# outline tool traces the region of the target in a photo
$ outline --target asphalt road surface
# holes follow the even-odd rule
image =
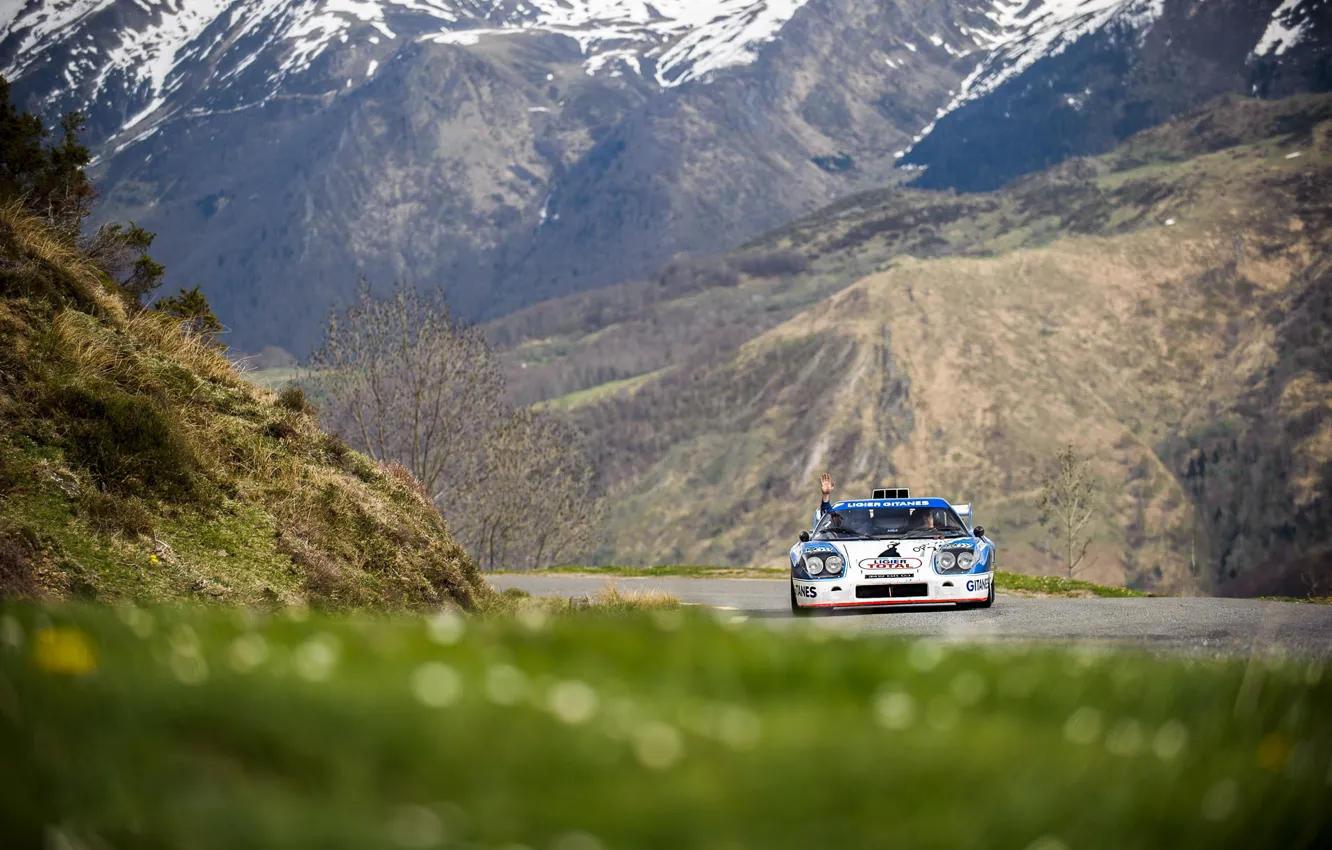
[[[819,627],[982,641],[1026,640],[1146,645],[1153,648],[1204,654],[1239,654],[1283,652],[1308,656],[1332,657],[1332,606],[1242,599],[1192,598],[1035,598],[1006,595],[1001,591],[992,609],[961,610],[945,605],[842,611],[808,620]],[[794,621],[789,610],[788,581],[765,579],[625,578],[502,575],[491,578],[497,589],[519,588],[534,595],[591,596],[611,580],[623,591],[661,590],[676,596],[684,603],[709,606],[741,616]]]

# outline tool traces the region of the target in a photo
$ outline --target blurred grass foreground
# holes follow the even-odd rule
[[[666,607],[645,613],[590,611],[553,616],[540,608],[520,608],[517,616],[401,618],[341,617],[218,609],[0,606],[0,844],[7,848],[493,848],[547,850],[929,847],[951,848],[1332,847],[1332,677],[1318,661],[1277,657],[1219,660],[1009,645],[971,646],[842,634],[819,624],[753,620]]]

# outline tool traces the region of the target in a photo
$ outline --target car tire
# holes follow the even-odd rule
[[[987,599],[985,601],[975,604],[977,608],[987,609],[993,606],[996,594],[995,585],[995,580],[992,578]]]
[[[985,600],[978,602],[969,602],[959,603],[958,607],[963,610],[982,609],[987,609],[993,606],[995,599],[995,583],[992,578],[988,595]]]
[[[793,582],[790,586],[790,603],[793,617],[809,617],[815,612],[811,609],[802,607],[798,604]]]

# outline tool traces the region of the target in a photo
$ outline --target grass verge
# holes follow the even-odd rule
[[[508,588],[489,604],[485,611],[488,615],[539,616],[551,614],[559,615],[588,610],[604,613],[639,613],[679,608],[681,604],[677,596],[661,591],[624,591],[611,582],[601,588],[594,595],[578,597],[533,596],[520,588]]]
[[[1312,596],[1304,597],[1282,596],[1264,596],[1259,598],[1265,601],[1275,601],[1323,605],[1332,605],[1332,597],[1318,597]]]
[[[812,624],[727,623],[684,609],[639,615],[464,617],[271,616],[214,607],[159,609],[11,605],[0,609],[0,831],[12,846],[255,848],[470,847],[591,848],[1040,847],[1314,847],[1332,842],[1332,812],[1325,804],[1332,749],[1332,681],[1320,663],[1281,657],[1199,662],[1128,652],[961,646],[834,633]]]
[[[1034,576],[998,571],[996,575],[996,588],[1003,590],[1051,595],[1084,595],[1089,594],[1101,597],[1146,597],[1151,595],[1141,591],[1120,587],[1101,586],[1086,581],[1053,576]]]

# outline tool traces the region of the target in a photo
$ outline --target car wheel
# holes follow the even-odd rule
[[[983,602],[977,603],[976,607],[981,608],[989,608],[993,606],[996,594],[994,578],[992,578],[987,599]]]
[[[812,609],[802,607],[798,605],[797,598],[794,589],[794,585],[790,584],[790,603],[793,616],[798,617],[806,617],[810,616],[814,613]]]
[[[992,607],[995,600],[995,583],[992,578],[987,598],[983,601],[958,603],[958,608],[962,610],[985,609]]]

